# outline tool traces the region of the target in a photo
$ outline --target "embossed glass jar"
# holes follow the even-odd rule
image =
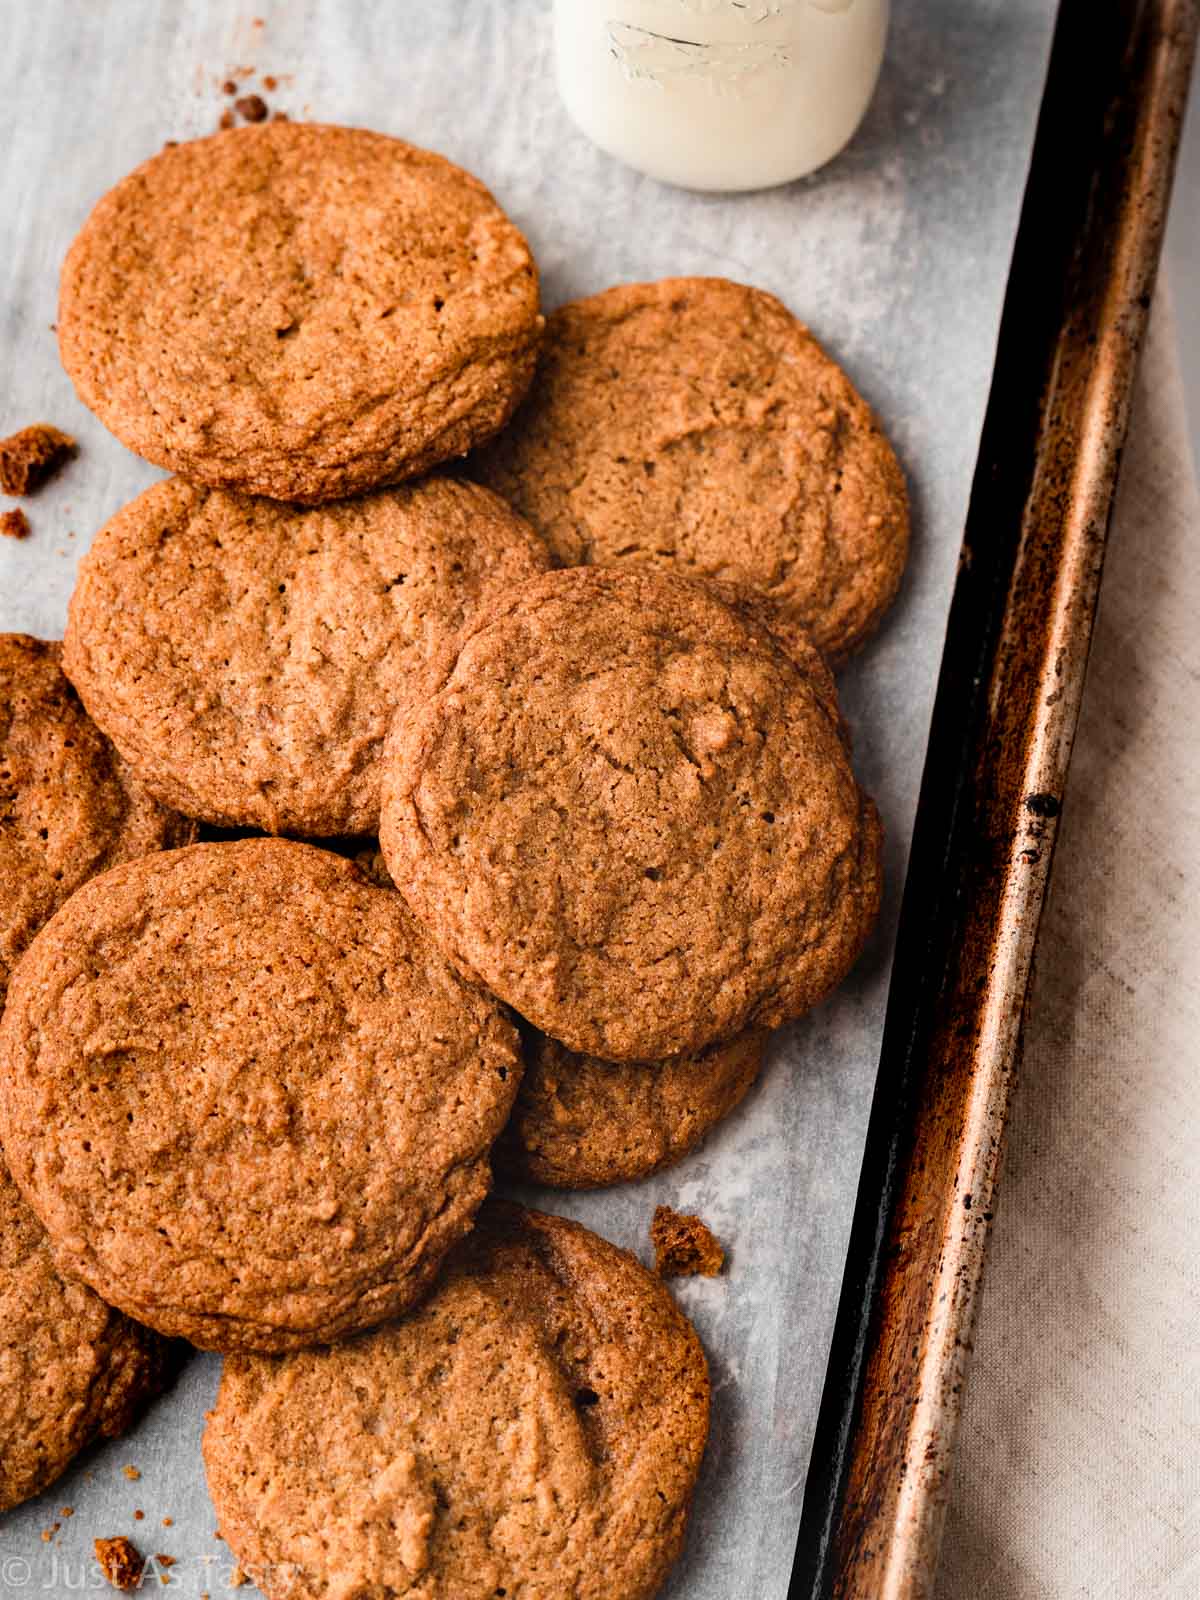
[[[555,0],[555,51],[559,89],[572,120],[602,149],[659,180],[702,190],[744,190],[780,184],[808,174],[835,156],[851,138],[867,109],[879,75],[888,23],[888,0]]]

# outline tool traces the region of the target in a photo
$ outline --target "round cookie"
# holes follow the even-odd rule
[[[148,460],[200,482],[309,504],[336,499],[416,474],[487,439],[506,422],[531,378],[540,331],[537,273],[525,240],[480,181],[436,155],[382,134],[342,127],[273,121],[162,149],[100,199],[65,258],[57,323],[61,358],[79,396],[124,444]]]
[[[351,1594],[454,1600],[501,1595],[573,1596],[575,1600],[649,1600],[679,1553],[708,1430],[709,1380],[700,1342],[663,1285],[630,1256],[575,1223],[491,1202],[423,1305],[407,1318],[345,1345],[280,1358],[242,1357],[228,1361],[203,1442],[209,1487],[224,1539],[270,1600],[327,1600]]]
[[[126,769],[115,751],[88,717],[59,665],[59,645],[18,634],[0,634],[0,1008],[15,964],[36,932],[83,881],[115,864],[190,841],[195,826],[161,807]]]
[[[14,978],[0,1032],[0,1134],[13,1176],[49,1234],[57,1265],[139,1320],[210,1349],[282,1350],[346,1334],[404,1311],[424,1292],[446,1252],[468,1229],[490,1183],[488,1151],[509,1114],[521,1071],[516,1036],[494,1002],[456,977],[408,916],[399,895],[367,883],[349,860],[312,847],[279,839],[196,845],[117,868],[85,885],[34,939]]]
[[[175,480],[157,483],[110,519],[81,563],[64,644],[64,666],[92,715],[156,795],[207,823],[313,836],[374,832],[379,818],[378,760],[396,700],[408,676],[463,624],[483,597],[506,592],[551,564],[545,547],[525,522],[488,490],[447,478],[434,477],[362,498],[309,510]]]
[[[832,661],[846,657],[875,629],[899,587],[910,538],[904,473],[870,408],[805,327],[773,295],[719,278],[679,278],[617,287],[562,307],[548,318],[536,381],[508,431],[473,458],[472,471],[530,519],[563,565],[653,563],[699,578],[716,577],[763,591],[806,628]]]
[[[59,1276],[45,1235],[0,1161],[0,1512],[36,1495],[58,1478],[78,1452],[98,1437],[117,1437],[129,1427],[142,1404],[162,1389],[174,1365],[170,1348],[159,1336],[110,1308],[83,1284]]]
[[[584,568],[545,574],[480,611],[398,710],[383,763],[382,849],[392,878],[447,955],[540,1029],[577,1052],[617,1061],[648,1061],[696,1051],[752,1028],[774,1026],[814,1006],[850,969],[876,917],[880,890],[880,830],[875,807],[856,785],[828,676],[803,672],[771,633],[731,609],[704,587],[651,568]]]
[[[692,1056],[673,1057],[657,1063],[612,1063],[573,1053],[545,1035],[535,1032],[525,1047],[525,1070],[513,1114],[493,1151],[493,1168],[507,1178],[561,1188],[584,1189],[640,1179],[675,1163],[691,1152],[744,1097],[760,1073],[767,1034],[756,1031]]]

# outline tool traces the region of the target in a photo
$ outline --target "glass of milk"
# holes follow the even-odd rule
[[[746,190],[788,182],[821,167],[845,146],[862,120],[878,80],[888,24],[888,0],[554,0],[556,68],[561,95],[573,120],[599,147],[658,180],[701,190]]]

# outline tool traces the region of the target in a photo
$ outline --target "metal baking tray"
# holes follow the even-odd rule
[[[1136,367],[1154,285],[1200,21],[1194,0],[1062,0],[1007,293],[926,758],[862,1176],[789,1592],[790,1600],[917,1600],[932,1593],[958,1422],[1017,1066],[1026,996],[1081,700],[1109,521]]]

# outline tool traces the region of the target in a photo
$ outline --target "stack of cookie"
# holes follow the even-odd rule
[[[698,1339],[664,1287],[631,1257],[573,1223],[486,1198],[492,1171],[566,1188],[633,1180],[683,1157],[752,1085],[768,1031],[821,1001],[853,965],[878,911],[880,824],[854,777],[830,668],[874,629],[899,584],[909,536],[903,476],[869,409],[800,324],[768,294],[711,279],[621,287],[543,318],[527,243],[479,182],[438,157],[366,131],[273,122],[166,149],[102,199],[67,257],[59,321],[62,357],[80,395],[126,445],[175,473],[111,518],[82,564],[63,650],[16,638],[0,648],[2,972],[15,965],[0,1033],[0,1130],[7,1162],[0,1359],[20,1400],[0,1438],[0,1505],[41,1489],[90,1436],[119,1428],[170,1367],[172,1338],[230,1354],[204,1454],[223,1533],[269,1595],[651,1595],[678,1553],[708,1426],[708,1379]],[[459,477],[426,473],[470,451]]]

